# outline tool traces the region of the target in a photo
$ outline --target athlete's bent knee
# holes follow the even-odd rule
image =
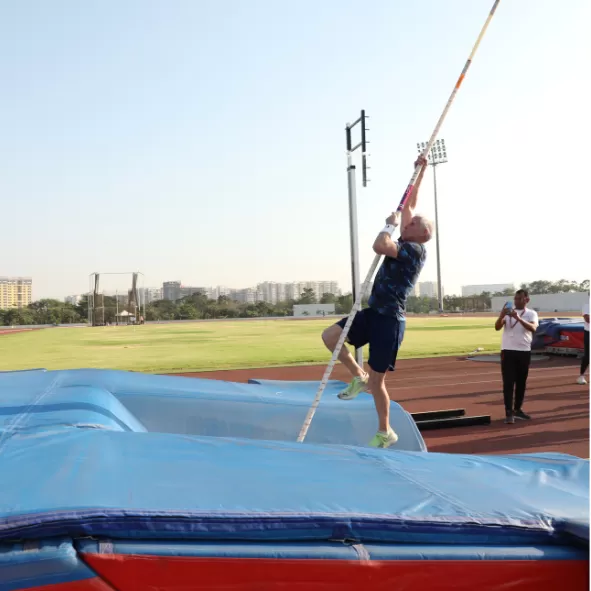
[[[331,350],[335,348],[343,329],[339,325],[335,324],[323,330],[322,339],[325,345]]]

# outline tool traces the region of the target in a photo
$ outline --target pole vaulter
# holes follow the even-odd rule
[[[346,339],[355,316],[361,308],[361,303],[370,282],[382,257],[381,255],[376,255],[358,294],[333,353],[332,357],[326,369],[318,390],[299,433],[297,442],[303,442],[310,426],[323,393]],[[473,60],[475,54],[500,1],[495,0],[494,4],[466,62],[441,115],[429,140],[422,153],[423,157],[427,157],[438,134],[444,120]],[[396,211],[401,213],[413,189],[422,167],[417,165]]]

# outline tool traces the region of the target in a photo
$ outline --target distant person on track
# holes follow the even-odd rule
[[[505,411],[506,415],[505,423],[513,424],[515,419],[526,420],[532,418],[522,410],[531,359],[531,348],[533,337],[539,322],[537,312],[526,307],[530,300],[528,292],[521,288],[515,293],[513,306],[504,306],[495,324],[495,329],[498,331],[504,328],[501,351],[501,365]]]
[[[589,300],[583,307],[582,313],[584,321],[584,354],[582,360],[581,359],[580,375],[577,381],[578,384],[583,385],[588,384],[585,378],[585,374],[589,366],[590,353],[589,350],[590,342],[589,335],[590,337],[589,328]]]
[[[433,232],[432,222],[414,212],[417,202],[419,188],[427,166],[427,160],[421,156],[414,164],[422,166],[415,185],[401,214],[393,212],[386,220],[386,226],[378,235],[373,246],[374,251],[385,258],[376,276],[368,308],[358,312],[355,316],[346,341],[355,348],[360,348],[369,343],[369,374],[358,365],[345,345],[338,357],[353,376],[352,383],[337,396],[343,400],[352,400],[363,392],[370,392],[373,396],[378,418],[378,431],[370,443],[372,447],[387,448],[399,439],[389,422],[390,399],[385,384],[385,375],[388,370],[394,370],[398,351],[403,340],[405,329],[405,307],[407,298],[412,292],[425,262],[426,252],[424,244],[431,239]],[[323,331],[322,338],[329,351],[334,351],[347,321],[345,318]],[[389,234],[401,221],[401,237],[394,242]]]

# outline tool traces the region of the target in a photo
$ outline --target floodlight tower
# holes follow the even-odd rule
[[[352,298],[354,303],[361,289],[359,273],[359,265],[356,190],[356,186],[355,165],[353,164],[352,157],[353,152],[359,148],[361,149],[362,174],[362,181],[363,187],[366,187],[368,182],[367,173],[367,145],[366,132],[369,131],[366,126],[366,120],[370,117],[366,115],[365,110],[361,110],[360,117],[356,119],[353,123],[347,123],[345,128],[346,134],[347,173],[348,185],[349,209],[352,285]],[[361,141],[354,146],[352,143],[352,129],[360,123]],[[363,368],[363,351],[361,347],[355,350],[355,357],[358,364]]]
[[[443,294],[441,278],[440,251],[437,192],[436,171],[436,166],[448,162],[447,153],[444,139],[437,139],[434,143],[428,156],[428,164],[433,167],[434,191],[435,220],[436,242],[437,272],[438,301],[439,311],[441,314],[443,311]],[[427,145],[426,142],[417,143],[418,152],[422,153]]]

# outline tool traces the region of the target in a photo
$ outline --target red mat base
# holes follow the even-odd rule
[[[84,558],[96,572],[120,591],[136,591],[140,589],[157,589],[161,591],[236,591],[240,590],[257,591],[364,591],[374,588],[420,591],[471,591],[475,590],[498,591],[554,591],[558,589],[581,591],[588,589],[589,576],[588,561],[379,561],[358,562],[335,560],[288,560],[280,559],[208,558],[88,554]]]

